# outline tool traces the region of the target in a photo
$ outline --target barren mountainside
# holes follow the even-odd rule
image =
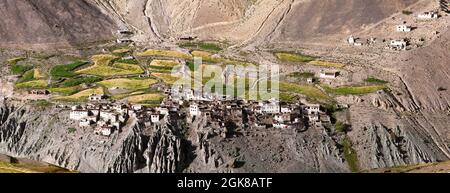
[[[26,48],[32,44],[36,47],[48,45],[66,46],[83,44],[96,41],[112,40],[112,32],[116,29],[115,25],[109,17],[101,13],[99,9],[87,1],[83,0],[70,1],[50,0],[4,0],[0,2],[0,17],[2,18],[0,22],[0,46],[7,47],[15,47]]]

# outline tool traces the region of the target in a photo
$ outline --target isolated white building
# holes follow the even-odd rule
[[[397,25],[396,27],[396,31],[399,32],[408,32],[412,31],[412,28],[410,26],[404,25]]]
[[[417,17],[420,19],[425,20],[432,19],[436,19],[438,18],[438,14],[435,12],[426,12],[419,14]]]
[[[337,77],[339,74],[339,72],[335,71],[327,71],[321,70],[319,74],[320,79],[321,78],[328,79],[333,79],[337,78]]]

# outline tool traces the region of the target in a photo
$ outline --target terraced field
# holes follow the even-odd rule
[[[140,66],[133,64],[122,63],[118,63],[114,62],[119,58],[117,56],[111,55],[96,55],[92,57],[94,64],[94,65],[85,69],[80,70],[75,73],[79,74],[96,75],[96,76],[107,77],[117,76],[130,75],[140,74],[144,73],[144,71]]]

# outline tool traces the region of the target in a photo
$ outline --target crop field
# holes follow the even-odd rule
[[[154,60],[149,64],[149,68],[150,68],[152,72],[161,73],[171,73],[173,69],[179,65],[179,63],[173,60]]]
[[[318,61],[313,61],[309,62],[309,64],[322,67],[331,68],[344,68],[345,66],[345,64],[331,62],[325,61],[320,61],[316,60]]]
[[[328,93],[336,95],[361,95],[373,93],[386,88],[387,87],[382,85],[366,86],[344,86],[333,88],[325,85],[321,85],[321,87],[325,89]]]
[[[145,52],[139,53],[136,55],[143,57],[163,57],[174,58],[178,58],[188,60],[192,59],[192,56],[188,54],[182,52],[170,50],[164,50],[151,49],[147,50]]]
[[[76,93],[80,91],[80,88],[75,86],[75,87],[56,88],[52,88],[48,89],[52,94],[55,94],[65,96],[71,95]]]
[[[170,75],[172,74],[160,73],[152,73],[152,76],[154,76],[160,79],[165,83],[171,85],[178,81],[181,77]]]
[[[219,52],[223,50],[222,45],[218,44],[219,43],[207,42],[187,42],[179,44],[180,47],[186,48],[190,48],[203,50],[208,51]]]
[[[88,97],[89,95],[94,94],[104,94],[103,88],[99,88],[101,87],[97,88],[96,88],[84,90],[79,92],[72,95],[67,96],[55,97],[54,100],[66,101],[71,102],[78,102],[85,101]]]
[[[80,74],[84,74],[100,76],[105,77],[117,76],[126,75],[140,74],[144,73],[144,71],[140,66],[132,64],[120,63],[115,63],[114,61],[119,58],[115,57],[117,56],[109,55],[97,55],[92,57],[93,62],[94,60],[94,65],[85,69],[80,70],[75,73]]]
[[[305,55],[297,53],[279,52],[274,54],[276,55],[276,56],[280,61],[287,62],[310,62],[315,60],[316,58],[312,56]]]
[[[107,88],[112,88],[116,87],[133,91],[135,90],[146,89],[150,87],[152,85],[158,82],[157,81],[157,80],[149,78],[147,79],[127,79],[123,78],[121,79],[112,79],[99,82],[98,83],[98,84]]]
[[[50,75],[54,78],[68,78],[76,76],[76,74],[74,71],[75,69],[84,65],[88,63],[84,61],[78,61],[70,64],[60,65],[58,65],[54,66],[50,71]]]
[[[48,81],[46,80],[31,80],[33,81],[29,81],[16,84],[16,88],[25,89],[27,88],[32,89],[39,89],[46,88],[48,85]]]
[[[41,72],[39,69],[33,69],[24,73],[20,79],[16,82],[16,88],[23,89],[39,89],[46,88],[48,85],[48,81],[44,79],[47,77],[43,74]]]
[[[56,166],[50,165],[40,165],[34,164],[14,163],[9,163],[0,161],[0,173],[67,173],[71,172],[67,170]]]
[[[138,104],[152,104],[161,102],[161,100],[165,97],[161,94],[157,93],[148,93],[150,94],[146,94],[131,96],[127,98],[128,102]]]
[[[296,84],[284,82],[280,82],[280,92],[283,93],[283,92],[287,93],[296,94],[300,94],[305,96],[312,100],[323,102],[329,102],[333,99],[321,90],[320,89],[313,86]],[[285,94],[284,96],[290,96]]]

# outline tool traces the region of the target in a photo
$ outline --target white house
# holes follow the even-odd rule
[[[192,116],[199,116],[201,113],[199,109],[199,106],[196,104],[192,104],[189,109],[191,117]]]
[[[105,95],[99,94],[93,94],[89,95],[88,99],[91,101],[99,101],[106,98]]]
[[[274,123],[273,126],[274,128],[281,129],[285,129],[289,128],[289,125],[282,123]]]
[[[390,47],[396,49],[406,49],[407,45],[407,42],[403,39],[401,40],[391,40],[390,43]]]
[[[304,108],[308,115],[309,114],[318,114],[320,111],[320,104],[309,104],[305,105],[305,108]]]
[[[408,32],[412,31],[412,28],[410,26],[404,25],[397,25],[396,27],[396,31],[399,32]]]
[[[278,122],[284,123],[286,122],[290,122],[291,120],[291,115],[289,114],[277,114],[274,116],[274,120]]]
[[[76,120],[81,120],[87,118],[89,116],[89,112],[88,111],[80,110],[74,110],[76,111],[71,111],[69,117],[71,118],[69,119]]]
[[[115,113],[111,112],[102,111],[101,113],[100,111],[100,116],[103,120],[108,121],[108,120],[112,122],[117,122],[118,118],[118,117]]]
[[[79,122],[79,126],[82,127],[87,127],[91,126],[94,122],[91,120],[87,119],[83,119]]]
[[[159,111],[160,114],[163,115],[168,115],[169,113],[169,109],[167,108],[160,108]]]
[[[151,122],[154,123],[159,123],[160,121],[160,115],[158,114],[152,114],[151,117]]]
[[[321,70],[319,74],[320,79],[321,78],[328,79],[333,79],[338,78],[336,77],[340,74],[339,73],[338,71],[327,71]]]
[[[348,43],[350,44],[354,44],[356,40],[353,36],[350,36],[347,40]]]
[[[435,12],[426,12],[422,13],[417,16],[419,20],[420,19],[423,20],[436,19],[438,18],[438,14]]]
[[[261,109],[262,113],[272,113],[270,114],[280,113],[280,105],[278,101],[267,101],[269,102],[264,102],[262,106],[261,105]]]
[[[100,127],[96,129],[94,133],[98,135],[109,136],[113,133],[112,132],[113,128],[108,126],[102,126],[104,127]]]

